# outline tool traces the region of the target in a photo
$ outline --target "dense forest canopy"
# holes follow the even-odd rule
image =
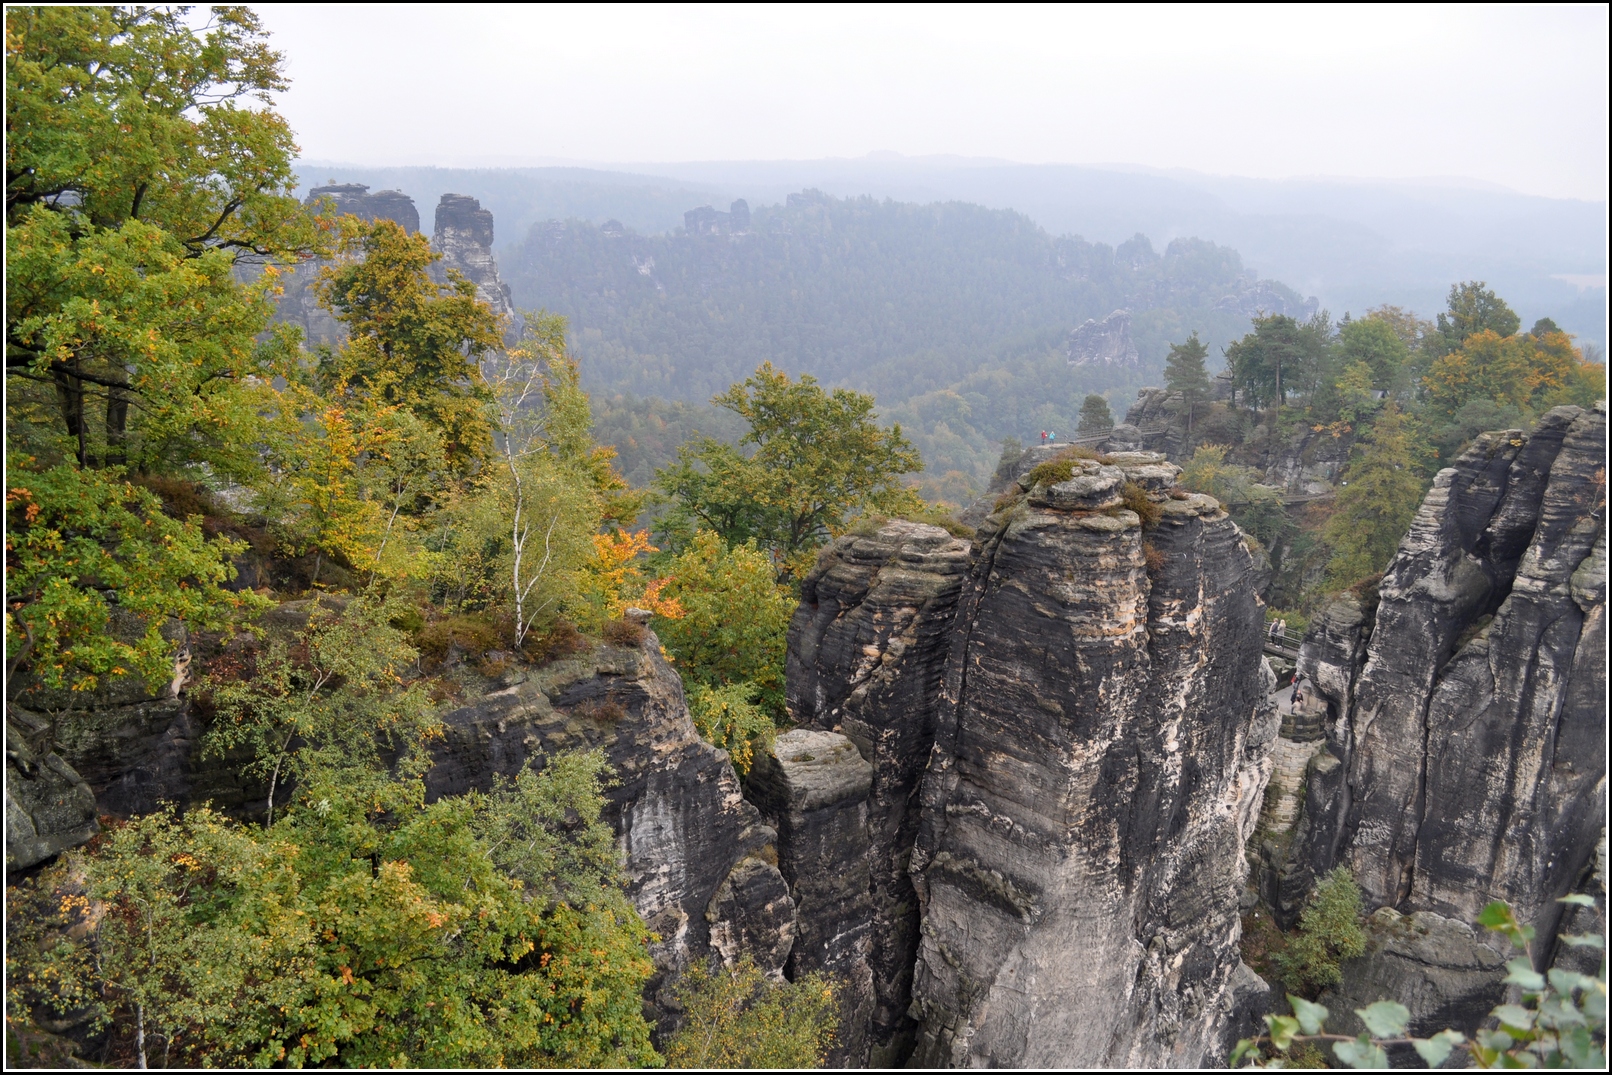
[[[503,270],[518,301],[567,315],[589,383],[601,393],[628,393],[601,410],[600,436],[630,454],[628,426],[644,421],[628,404],[631,397],[701,403],[765,361],[875,395],[886,418],[901,420],[926,458],[932,480],[953,472],[951,486],[925,486],[933,494],[963,499],[988,475],[1003,436],[1027,437],[1040,428],[1074,431],[1087,393],[1109,393],[1121,415],[1136,387],[1157,381],[1170,340],[1197,329],[1214,345],[1231,341],[1257,311],[1305,313],[1300,295],[1248,272],[1235,251],[1193,239],[1176,240],[1160,253],[1141,235],[1115,247],[1049,235],[1022,214],[959,203],[925,205],[833,198],[806,191],[781,206],[756,209],[744,228],[648,237],[576,220],[535,224],[524,241],[503,255]],[[1139,363],[1115,367],[1071,367],[1064,352],[1069,330],[1119,309],[1131,310]]]

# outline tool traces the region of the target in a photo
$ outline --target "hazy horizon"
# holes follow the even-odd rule
[[[375,7],[256,5],[293,82],[276,104],[297,132],[305,159],[371,166],[519,167],[564,166],[633,171],[691,164],[948,159],[957,164],[1045,164],[1266,180],[1473,185],[1542,197],[1604,202],[1607,183],[1607,8],[1591,7],[863,8],[618,8],[395,7],[378,23]]]

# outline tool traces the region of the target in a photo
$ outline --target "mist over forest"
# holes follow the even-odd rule
[[[298,166],[303,185],[336,180],[404,191],[426,206],[445,190],[473,193],[494,215],[496,255],[517,307],[550,309],[568,317],[603,438],[620,450],[624,473],[643,484],[695,430],[733,436],[733,422],[704,403],[761,359],[874,395],[887,421],[900,421],[926,458],[925,491],[963,503],[984,486],[1003,440],[1074,429],[1084,396],[1096,392],[1121,416],[1143,386],[1160,384],[1168,346],[1196,329],[1208,345],[1210,372],[1221,369],[1224,349],[1258,313],[1328,312],[1334,319],[1387,305],[1425,314],[1441,307],[1452,279],[1481,279],[1506,297],[1528,324],[1544,316],[1593,347],[1605,342],[1604,203],[1534,197],[1460,181],[1258,180],[1189,173],[876,154],[853,160],[695,163],[619,171],[578,168],[377,168],[308,161]],[[1122,369],[1070,366],[1064,339],[1072,328],[1121,308],[1131,311],[1139,363]],[[722,212],[743,197],[752,215],[743,237],[687,235],[685,213],[705,205]]]

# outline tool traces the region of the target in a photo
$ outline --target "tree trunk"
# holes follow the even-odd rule
[[[52,366],[53,378],[56,384],[59,404],[67,434],[76,441],[78,462],[81,468],[88,465],[84,424],[84,399],[83,382],[75,376],[75,370],[60,364]],[[75,368],[78,361],[75,357],[74,364]]]
[[[121,465],[127,463],[126,428],[129,400],[127,385],[108,388],[106,411],[106,465]]]

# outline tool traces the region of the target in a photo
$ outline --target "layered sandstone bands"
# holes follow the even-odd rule
[[[866,752],[888,807],[873,810],[872,875],[887,877],[885,902],[903,894],[901,862],[918,900],[906,913],[918,925],[916,951],[885,941],[889,967],[910,962],[912,976],[878,974],[881,1019],[871,1030],[874,1061],[903,1051],[910,1031],[914,1062],[934,1065],[1197,1064],[1218,1051],[1228,985],[1236,968],[1242,845],[1262,788],[1275,721],[1264,709],[1253,562],[1236,528],[1211,498],[1169,495],[1177,470],[1155,454],[1136,453],[1074,464],[1067,479],[1026,487],[1016,477],[971,547],[936,528],[903,522],[836,543],[810,578],[791,635],[791,703],[797,720],[842,731]],[[1127,481],[1147,489],[1162,518],[1145,533],[1137,515],[1119,505]],[[914,1027],[889,1018],[905,999]]]

